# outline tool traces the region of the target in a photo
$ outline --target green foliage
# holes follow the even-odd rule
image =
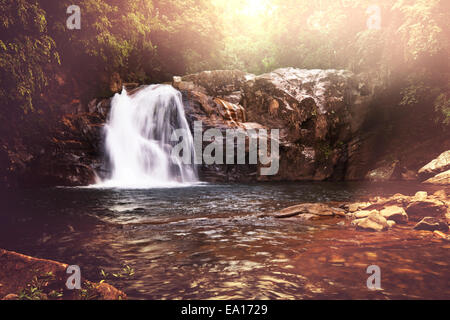
[[[386,0],[378,3],[381,10],[381,30],[367,29],[368,7],[374,4],[372,0],[323,0],[319,1],[291,0],[87,0],[81,2],[81,30],[67,30],[66,25],[66,8],[73,3],[69,0],[18,0],[14,1],[0,0],[0,14],[2,21],[0,28],[0,100],[3,105],[12,105],[15,113],[32,111],[60,62],[64,73],[80,88],[77,96],[84,94],[88,97],[111,94],[109,83],[114,74],[119,74],[123,81],[144,83],[168,81],[173,76],[209,69],[239,69],[255,73],[267,72],[279,67],[316,68],[342,68],[369,73],[378,79],[387,87],[394,82],[403,90],[398,104],[404,107],[427,103],[443,124],[448,124],[448,76],[441,71],[450,69],[450,2],[442,0]]]
[[[55,49],[55,41],[47,34],[47,23],[45,13],[37,4],[31,1],[21,0],[12,1],[0,0],[0,18],[2,22],[0,26],[0,100],[3,108],[10,107],[9,112],[15,114],[21,111],[27,113],[34,110],[33,101],[48,83],[48,76],[44,66],[53,63],[59,63],[59,56]],[[2,111],[2,115],[9,114]]]
[[[82,287],[78,292],[78,298],[81,300],[96,300],[100,297],[99,296],[97,289],[99,285],[100,284],[97,284],[91,283],[87,281],[83,281]]]
[[[100,270],[100,274],[103,280],[102,281],[102,282],[107,279],[112,277],[110,277],[110,275],[114,278],[132,278],[135,274],[135,269],[128,265],[124,265],[122,269],[117,272],[114,272],[110,274],[103,270],[104,269]]]
[[[46,295],[44,293],[44,289],[48,286],[50,282],[56,280],[55,275],[51,272],[40,275],[35,275],[30,283],[27,284],[26,288],[20,291],[18,295],[20,300],[41,300],[46,299]],[[51,297],[60,297],[60,293],[52,291]]]
[[[439,123],[443,123],[448,126],[450,126],[450,94],[448,93],[441,93],[436,99],[434,103],[435,110],[436,110],[438,115],[437,120]]]

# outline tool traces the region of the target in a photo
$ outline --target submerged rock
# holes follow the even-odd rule
[[[345,211],[341,209],[331,207],[325,204],[317,203],[305,203],[293,206],[281,210],[271,215],[277,218],[287,218],[301,215],[302,216],[307,215],[307,219],[322,218],[337,216],[345,216]]]
[[[445,234],[442,232],[438,230],[435,230],[433,233],[435,237],[436,237],[443,240],[450,241],[450,236]]]

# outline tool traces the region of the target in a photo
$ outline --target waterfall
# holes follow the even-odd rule
[[[112,100],[110,115],[105,128],[105,146],[111,172],[111,176],[98,184],[104,187],[135,188],[168,187],[190,184],[197,181],[197,174],[193,163],[194,155],[193,139],[185,116],[181,93],[169,85],[150,85],[129,96],[125,89],[120,94],[116,94]],[[180,155],[172,155],[172,149],[179,141],[171,142],[171,135],[175,129],[182,129],[187,133],[183,136],[185,147],[184,152],[190,152],[191,164],[183,164]]]

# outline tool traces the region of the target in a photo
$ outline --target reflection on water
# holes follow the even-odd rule
[[[427,234],[400,228],[384,233],[366,233],[356,232],[344,226],[323,222],[305,223],[257,217],[262,213],[302,202],[342,201],[365,197],[370,194],[415,193],[420,187],[410,184],[366,185],[343,183],[285,183],[279,184],[231,185],[202,185],[189,188],[137,190],[91,189],[56,189],[30,190],[2,197],[4,203],[0,218],[0,247],[39,257],[80,265],[84,276],[93,280],[100,280],[100,269],[115,273],[125,265],[131,265],[137,272],[132,278],[107,280],[125,291],[131,298],[146,299],[285,299],[346,298],[449,298],[449,244],[434,240]],[[383,291],[371,292],[366,288],[366,267],[374,263],[381,267]]]

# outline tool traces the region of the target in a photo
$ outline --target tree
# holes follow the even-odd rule
[[[0,116],[9,119],[28,113],[34,110],[34,98],[39,98],[40,91],[47,85],[49,76],[44,67],[50,63],[59,64],[59,58],[54,41],[48,33],[45,13],[36,2],[23,0],[10,1],[0,0],[0,18],[2,22],[0,26],[0,100],[3,109]]]

